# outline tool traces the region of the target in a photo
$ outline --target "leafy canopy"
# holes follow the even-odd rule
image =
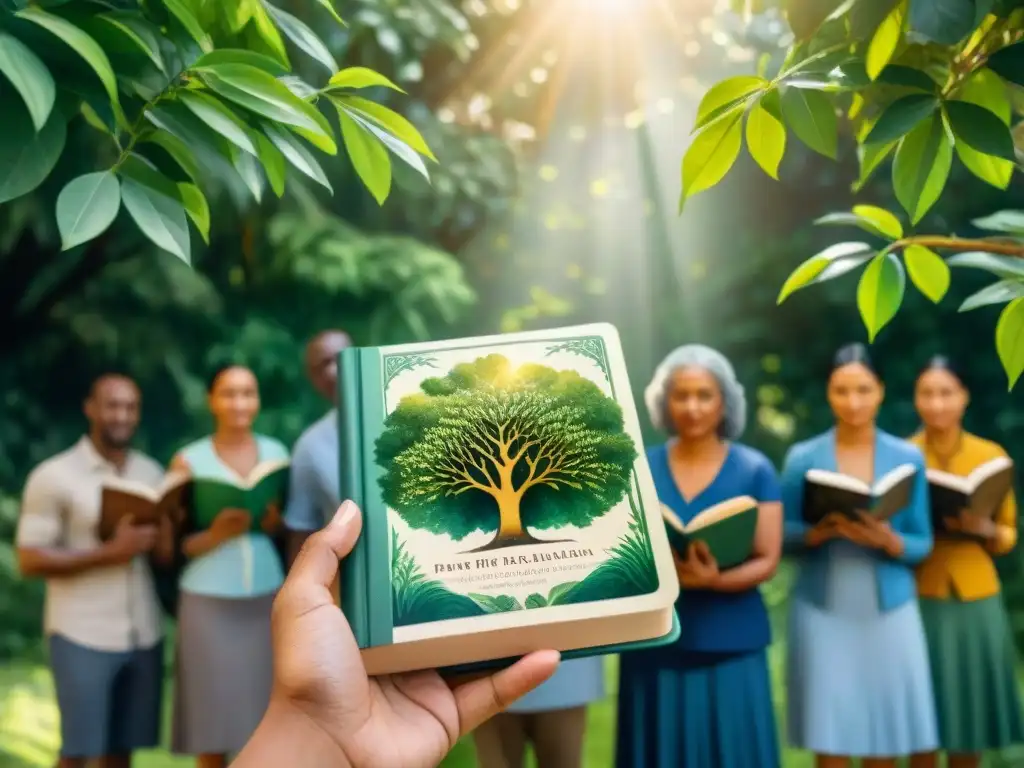
[[[681,211],[688,198],[715,185],[729,173],[745,144],[753,160],[776,180],[791,136],[816,153],[836,160],[845,132],[855,140],[860,171],[851,188],[856,195],[888,163],[892,188],[906,219],[875,205],[857,204],[849,211],[822,217],[817,224],[855,227],[869,233],[871,242],[852,241],[835,244],[799,264],[780,290],[779,303],[797,290],[863,268],[855,296],[870,341],[894,318],[904,298],[907,278],[931,301],[940,302],[949,289],[952,265],[985,269],[1002,279],[964,302],[961,311],[985,305],[1006,304],[997,326],[997,350],[1012,387],[1024,369],[1024,310],[1018,300],[1024,292],[1024,213],[1004,211],[974,223],[992,235],[974,239],[913,233],[942,195],[955,162],[961,164],[980,181],[1005,190],[1024,161],[1024,23],[1024,0],[779,0],[795,38],[777,72],[769,74],[763,58],[756,74],[731,77],[710,87],[699,105],[692,142],[682,161]],[[733,4],[750,11],[748,1]]]
[[[475,531],[491,532],[498,528],[496,498],[510,492],[517,498],[523,526],[544,529],[585,525],[621,501],[628,487],[636,450],[630,437],[624,433],[621,408],[591,381],[570,370],[559,371],[534,363],[516,367],[503,355],[493,354],[454,367],[446,376],[424,379],[419,393],[404,397],[387,419],[375,452],[380,465],[391,468],[380,480],[385,500],[410,526],[436,533],[447,533],[458,541]]]
[[[109,228],[122,208],[151,242],[189,263],[191,256],[191,227],[208,243],[211,223],[208,189],[226,175],[239,177],[257,203],[268,188],[278,197],[284,194],[289,173],[296,172],[331,190],[316,153],[338,154],[338,135],[329,118],[337,118],[342,143],[357,174],[379,204],[390,195],[393,155],[428,177],[424,159],[436,159],[416,128],[402,116],[360,94],[369,87],[402,89],[377,71],[357,66],[339,69],[330,51],[309,24],[267,0],[163,0],[143,3],[139,0],[66,0],[28,4],[17,0],[0,0],[0,112],[6,117],[0,143],[0,205],[36,190],[73,148],[67,143],[70,124],[81,120],[107,138],[106,149],[90,171],[67,182],[56,198],[56,216],[64,250],[95,240]],[[318,84],[310,84],[293,73],[292,56],[297,53],[318,64]],[[329,0],[314,3],[326,24],[343,24]]]

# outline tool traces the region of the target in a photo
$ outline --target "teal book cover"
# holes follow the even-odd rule
[[[758,503],[750,496],[739,496],[707,508],[685,524],[666,504],[661,507],[671,545],[681,559],[686,559],[691,543],[702,541],[707,547],[719,568],[723,570],[735,567],[744,563],[752,557],[758,519]]]
[[[341,491],[363,509],[363,532],[352,554],[342,563],[341,601],[371,675],[425,668],[464,668],[514,658],[536,649],[555,648],[569,657],[622,651],[670,642],[680,633],[674,607],[680,589],[651,474],[643,454],[639,425],[617,332],[611,325],[597,324],[541,331],[375,348],[349,348],[339,356]]]

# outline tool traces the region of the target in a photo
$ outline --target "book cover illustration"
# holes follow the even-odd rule
[[[273,503],[283,504],[289,475],[289,461],[285,459],[261,461],[246,477],[239,476],[232,481],[220,478],[193,477],[191,513],[193,526],[197,529],[207,529],[221,510],[232,508],[248,511],[252,518],[251,531],[259,532],[263,517],[269,505]]]
[[[749,496],[740,496],[712,505],[698,514],[688,523],[684,523],[668,505],[661,504],[662,515],[666,523],[671,545],[681,559],[686,559],[690,544],[696,541],[703,541],[707,546],[719,569],[724,570],[741,564],[751,558],[758,519],[758,505],[756,500]]]
[[[666,547],[659,567],[645,509],[657,509],[657,499],[642,498],[636,476],[640,439],[635,410],[627,424],[613,384],[615,377],[603,338],[593,337],[492,343],[481,346],[381,355],[385,424],[373,444],[377,475],[389,526],[393,643],[444,635],[451,620],[484,618],[554,607],[577,607],[595,614],[593,603],[657,593],[664,574],[675,574]],[[632,398],[627,383],[622,396]]]
[[[820,469],[809,470],[805,476],[803,516],[807,523],[815,525],[831,513],[838,513],[856,520],[860,512],[867,512],[881,520],[887,520],[909,504],[912,498],[914,477],[918,471],[913,464],[907,463],[893,468],[872,484],[843,473]]]

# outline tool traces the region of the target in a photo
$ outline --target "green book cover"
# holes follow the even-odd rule
[[[341,492],[363,509],[363,532],[353,552],[342,564],[342,603],[369,670],[377,674],[426,667],[450,667],[515,657],[536,648],[554,647],[570,656],[618,652],[671,640],[679,634],[673,607],[679,587],[653,481],[641,450],[640,429],[617,332],[605,324],[378,348],[347,348],[339,357]]]
[[[193,478],[191,511],[194,527],[199,530],[207,529],[222,510],[231,508],[247,510],[252,518],[252,532],[260,531],[263,517],[269,505],[276,504],[283,507],[286,495],[290,463],[286,460],[262,461],[245,477],[239,477],[233,481],[223,479],[199,477]]]
[[[729,499],[704,510],[686,524],[668,507],[662,504],[662,512],[671,545],[681,559],[686,557],[690,544],[696,541],[704,542],[721,571],[744,563],[751,557],[758,519],[758,506],[756,501],[748,495]]]

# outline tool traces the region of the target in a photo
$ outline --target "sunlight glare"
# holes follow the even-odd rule
[[[618,15],[625,14],[627,10],[635,7],[638,0],[576,0],[580,10],[589,13],[604,15]]]

